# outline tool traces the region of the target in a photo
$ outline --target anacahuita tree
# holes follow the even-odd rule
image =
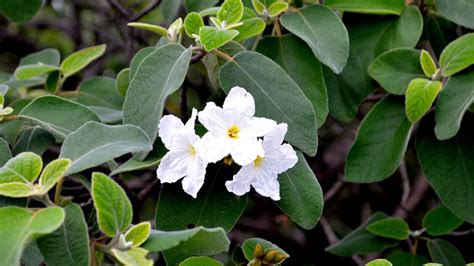
[[[69,0],[0,0],[0,265],[96,266],[101,265],[180,265],[184,266],[253,265],[334,265],[405,266],[433,265],[462,266],[474,261],[474,0]]]

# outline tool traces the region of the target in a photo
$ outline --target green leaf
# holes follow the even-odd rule
[[[10,150],[10,148],[8,144],[4,139],[0,137],[0,167],[2,167],[6,162],[12,158],[12,154]]]
[[[288,74],[299,86],[306,96],[311,101],[316,117],[318,127],[323,125],[328,114],[328,97],[321,64],[314,55],[309,47],[300,39],[293,35],[287,35],[280,37],[265,37],[260,40],[256,49],[257,51],[270,58],[282,67]]]
[[[369,224],[367,227],[368,231],[375,235],[387,238],[399,240],[404,240],[408,238],[410,233],[409,227],[407,223],[403,219],[399,218],[384,218],[386,219],[379,220]]]
[[[69,158],[72,162],[71,166],[67,172],[70,175],[101,164],[128,153],[133,152],[146,152],[152,149],[149,139],[145,132],[136,126],[130,125],[122,125],[110,126],[95,122],[88,122],[78,129],[66,137],[61,148],[60,158]]]
[[[61,266],[66,265],[85,266],[89,265],[90,256],[88,227],[84,217],[84,215],[79,205],[75,204],[71,204],[64,208],[65,214],[65,219],[63,224],[57,230],[52,233],[39,238],[37,241],[38,246],[41,251],[48,266]]]
[[[55,96],[43,96],[35,99],[22,110],[19,114],[20,117],[29,120],[59,137],[64,138],[70,133],[89,121],[100,121],[96,114],[85,106],[69,100]]]
[[[375,105],[362,122],[355,141],[348,154],[345,167],[345,175],[346,181],[360,183],[368,183],[380,181],[392,175],[399,166],[407,148],[412,126],[406,117],[403,103],[392,97],[386,97]]]
[[[450,243],[444,240],[440,239],[436,239],[429,241],[427,246],[428,250],[433,262],[439,263],[445,266],[461,266],[466,265],[462,255],[456,247]]]
[[[261,245],[266,253],[268,251],[271,250],[276,250],[283,254],[285,254],[289,256],[289,254],[279,247],[271,242],[264,239],[258,238],[249,238],[244,241],[242,245],[242,250],[247,260],[250,261],[254,258],[253,253],[257,244]]]
[[[229,26],[238,23],[241,19],[243,15],[243,5],[241,0],[225,0],[217,14],[217,19]]]
[[[312,5],[291,13],[287,13],[281,17],[281,24],[287,29],[305,41],[312,49],[317,58],[337,74],[341,73],[347,61],[349,54],[349,42],[348,33],[344,25],[338,16],[329,8],[319,5]]]
[[[31,184],[18,182],[11,182],[7,183],[4,183],[0,184],[0,195],[15,198],[23,198],[32,196],[38,194]]]
[[[22,255],[21,260],[22,265],[29,266],[36,266],[40,265],[44,262],[44,258],[35,242],[31,242],[24,250]]]
[[[142,248],[137,248],[135,247],[124,251],[113,248],[112,252],[116,258],[117,258],[120,263],[126,266],[150,266],[154,265],[152,260],[147,258],[148,251]]]
[[[0,135],[4,137],[5,140],[11,144],[13,144],[17,141],[17,136],[22,129],[24,124],[24,120],[14,120],[12,121],[3,121],[0,125]],[[31,100],[27,99],[20,99],[13,101],[10,105],[10,107],[14,109],[12,114],[18,114],[25,106],[31,102]]]
[[[104,54],[107,45],[103,44],[95,46],[86,48],[78,51],[70,55],[61,63],[60,67],[62,72],[65,77],[68,77],[76,73]]]
[[[127,242],[133,242],[132,247],[138,247],[142,245],[148,238],[150,234],[151,230],[151,226],[150,222],[142,222],[142,223],[135,225],[129,229],[127,231],[125,234],[125,238]]]
[[[4,14],[9,19],[19,23],[25,22],[31,19],[38,11],[42,5],[42,0],[2,0],[0,3],[0,13]]]
[[[56,159],[48,164],[44,169],[40,176],[39,183],[42,187],[42,189],[45,193],[49,191],[64,175],[66,171],[67,171],[71,164],[71,161],[67,159]]]
[[[220,1],[217,0],[185,0],[184,3],[184,5],[187,11],[190,12],[198,12],[214,6]]]
[[[265,22],[262,19],[258,18],[250,18],[242,21],[242,25],[236,28],[237,31],[238,29],[239,34],[235,37],[234,41],[241,41],[257,35],[263,32],[266,26]]]
[[[392,266],[392,263],[390,261],[383,259],[377,259],[373,260],[367,263],[366,266]]]
[[[128,23],[127,26],[135,28],[142,30],[146,30],[157,34],[164,37],[168,36],[168,31],[167,29],[160,26],[146,23],[136,22],[130,22],[132,23]]]
[[[195,12],[190,12],[186,17],[184,21],[184,25],[186,34],[191,38],[194,38],[193,34],[194,35],[200,36],[199,35],[200,28],[204,26],[204,23],[202,18],[199,14]]]
[[[256,104],[256,115],[269,118],[279,122],[284,122],[288,124],[288,132],[286,136],[286,140],[310,156],[315,156],[317,148],[317,134],[313,133],[317,130],[316,116],[311,103],[299,87],[280,66],[268,58],[259,53],[243,51],[237,54],[232,61],[229,61],[221,67],[219,76],[221,85],[223,90],[228,93],[233,86],[241,86],[250,92],[254,97]]]
[[[157,140],[154,145],[153,149],[143,161],[140,161],[134,158],[132,158],[127,161],[112,171],[111,176],[121,173],[134,171],[146,169],[158,165],[161,160],[168,151],[161,142]]]
[[[309,230],[315,227],[322,213],[324,203],[322,190],[314,173],[307,163],[302,153],[297,152],[298,158],[298,162],[294,167],[279,175],[280,190],[281,200],[275,202],[280,208],[284,212],[294,221],[303,228]]]
[[[56,94],[59,91],[61,83],[61,71],[57,70],[56,71],[52,71],[48,76],[45,82],[45,88],[48,92],[52,94]]]
[[[411,81],[406,92],[406,100],[405,98],[406,112],[407,116],[411,123],[415,123],[416,122],[423,117],[425,113],[429,110],[436,98],[443,85],[440,81],[431,81],[423,78],[419,78]]]
[[[441,54],[440,59],[440,66],[443,76],[447,77],[455,74],[474,64],[474,33],[466,34],[447,45]]]
[[[89,106],[97,106],[120,110],[122,109],[124,98],[118,94],[115,88],[115,80],[111,78],[105,77],[94,77],[80,84],[78,91],[77,98],[77,102]]]
[[[366,229],[367,225],[380,220],[387,218],[386,214],[379,212],[372,214],[367,221],[337,243],[328,247],[326,251],[336,255],[341,256],[350,257],[348,256],[367,254],[380,252],[386,249],[395,246],[400,242],[398,240],[383,238],[372,234]]]
[[[457,217],[448,209],[444,206],[441,205],[431,210],[423,217],[422,226],[426,229],[427,233],[433,236],[439,236],[450,233],[456,229],[463,224],[463,221]]]
[[[270,17],[275,17],[279,15],[288,9],[289,5],[288,3],[284,2],[274,2],[269,6],[268,10]]]
[[[474,23],[473,19],[472,19],[474,15],[473,2],[466,0],[436,0],[436,6],[438,10],[442,15],[455,23],[474,30]]]
[[[411,253],[405,252],[395,252],[387,257],[388,260],[395,266],[422,266],[429,262],[425,257],[418,255],[412,255]]]
[[[179,10],[181,6],[182,0],[162,0],[161,4],[160,5],[160,9],[161,13],[167,24],[170,24],[175,19],[178,14]]]
[[[164,185],[160,193],[160,197],[157,204],[156,211],[156,228],[160,230],[182,230],[187,228],[191,225],[195,226],[216,227],[222,227],[225,231],[230,231],[244,211],[247,204],[247,195],[241,197],[237,197],[227,191],[224,185],[225,179],[218,171],[212,180],[212,176],[209,167],[207,168],[208,175],[204,185],[195,199],[185,193],[180,184]]]
[[[24,132],[22,134],[18,139],[12,151],[14,155],[20,154],[20,153],[29,151],[39,155],[43,154],[51,144],[55,143],[55,140],[52,134],[38,126],[33,126],[35,127],[30,128]]]
[[[433,77],[435,74],[437,70],[437,67],[435,63],[433,58],[431,57],[430,53],[423,49],[421,52],[420,57],[420,64],[422,68],[425,75],[429,78]]]
[[[129,80],[131,81],[135,75],[138,68],[144,59],[158,48],[154,47],[146,47],[144,48],[139,50],[134,56],[130,64]]]
[[[33,153],[29,152],[25,152],[18,155],[8,161],[0,170],[0,184],[12,182],[28,183],[32,183],[36,180],[40,173],[42,168],[42,161],[41,157]]]
[[[214,27],[208,26],[204,26],[200,28],[199,35],[200,41],[202,45],[208,52],[219,48],[233,39],[238,35],[239,35],[239,31],[235,30],[230,30]]]
[[[17,79],[20,80],[24,80],[28,79],[45,74],[47,74],[51,72],[59,69],[58,67],[53,65],[38,64],[36,65],[27,65],[19,67],[16,69],[14,74]]]
[[[184,80],[192,54],[191,49],[184,49],[181,45],[175,44],[168,44],[157,49],[147,56],[139,66],[136,75],[132,78],[125,100],[123,109],[124,115],[123,124],[130,124],[138,126],[144,130],[150,138],[151,142],[155,141],[158,130],[158,124],[162,116],[165,102],[167,97],[177,90]]]
[[[191,257],[183,261],[178,265],[180,266],[222,266],[224,265],[220,262],[211,258],[202,256],[200,257]]]
[[[400,15],[405,8],[405,0],[387,0],[383,1],[377,0],[328,0],[323,3],[327,6],[347,12],[351,12],[368,14],[389,15]]]
[[[385,90],[392,94],[399,95],[404,95],[410,82],[414,79],[424,77],[423,70],[420,66],[419,62],[420,58],[420,52],[417,50],[409,48],[397,48],[386,52],[377,57],[368,68],[368,71],[371,77],[377,81]]]
[[[49,48],[33,53],[32,53],[20,59],[19,67],[20,66],[22,66],[38,64],[42,64],[58,66],[60,62],[60,54],[58,50],[56,49]]]
[[[461,73],[454,76],[451,76],[439,94],[435,109],[435,119],[436,123],[435,130],[436,135],[439,140],[443,140],[448,139],[456,135],[461,125],[462,118],[474,100],[474,71],[465,73]]]
[[[469,125],[474,121],[471,113],[465,119],[464,127],[460,130],[456,136],[448,140],[442,141],[438,141],[434,135],[430,124],[423,124],[419,127],[417,135],[416,146],[418,157],[424,173],[429,182],[440,198],[445,206],[456,216],[474,225],[474,198],[464,195],[473,195],[474,189],[472,185],[474,182],[474,138],[474,130]]]
[[[252,0],[252,4],[255,10],[258,14],[263,15],[266,9],[265,5],[259,0]]]
[[[116,91],[120,96],[125,97],[127,91],[130,83],[130,68],[126,68],[124,69],[123,69],[118,73],[116,77],[115,84]]]
[[[22,252],[31,241],[43,235],[51,233],[57,229],[63,222],[65,214],[63,210],[57,207],[47,208],[34,212],[27,209],[16,207],[6,207],[4,208],[0,208],[0,217],[8,217],[8,219],[0,219],[0,237],[3,241],[0,241],[0,254],[3,254],[0,258],[0,265],[19,265]]]
[[[98,172],[92,174],[92,197],[94,202],[94,206],[97,214],[97,218],[100,230],[108,236],[112,237],[121,232],[124,232],[130,224],[132,220],[132,206],[124,190],[115,182],[110,177]]]

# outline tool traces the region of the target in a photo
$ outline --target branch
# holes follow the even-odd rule
[[[406,218],[410,212],[412,212],[418,205],[423,199],[425,195],[428,191],[429,189],[429,185],[426,180],[426,177],[422,175],[419,175],[416,180],[414,185],[411,191],[411,193],[404,207],[400,205],[392,215],[398,217],[402,218]]]
[[[109,4],[119,12],[122,16],[128,19],[131,17],[131,14],[129,10],[128,10],[121,4],[116,0],[108,0]]]
[[[331,188],[328,189],[324,194],[324,202],[325,202],[329,201],[332,197],[336,195],[342,187],[344,183],[342,176],[341,174],[338,178],[338,180],[333,184]]]
[[[154,2],[150,4],[141,11],[138,13],[134,15],[130,18],[130,21],[133,22],[138,20],[150,12],[156,7],[160,4],[161,0],[155,0]]]

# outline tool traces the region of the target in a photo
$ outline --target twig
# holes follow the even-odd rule
[[[325,202],[329,201],[332,197],[336,195],[342,187],[344,183],[343,180],[342,176],[339,176],[338,180],[324,193],[324,202]]]
[[[463,231],[456,231],[449,233],[449,236],[462,236],[470,234],[474,234],[474,228],[471,229]]]
[[[150,4],[141,11],[138,13],[132,16],[130,19],[131,22],[137,21],[150,12],[156,7],[160,4],[161,0],[155,0],[154,2]]]
[[[394,216],[402,218],[406,218],[409,213],[413,211],[416,207],[422,200],[427,192],[429,188],[429,185],[426,180],[426,177],[422,175],[419,175],[416,180],[409,197],[405,205],[406,206],[399,206],[392,215]]]
[[[155,179],[151,184],[145,187],[137,196],[138,200],[142,202],[143,200],[147,199],[150,194],[160,185],[159,179]]]
[[[402,180],[403,189],[403,193],[401,199],[400,205],[402,206],[406,206],[406,203],[408,199],[410,192],[411,188],[410,187],[410,183],[406,167],[406,165],[405,161],[402,161],[399,168],[399,172]]]
[[[381,94],[377,94],[369,95],[366,99],[365,97],[364,102],[377,101],[381,100],[383,98],[389,94],[383,93]]]
[[[121,4],[116,0],[108,0],[109,4],[120,13],[123,17],[127,18],[127,21],[130,18],[131,14],[129,10],[128,10]]]
[[[190,64],[194,64],[200,61],[207,53],[204,49],[199,49],[201,50],[196,50],[198,51],[197,54],[196,54],[191,58],[190,63]]]

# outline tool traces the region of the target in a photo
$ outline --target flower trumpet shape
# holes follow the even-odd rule
[[[215,163],[230,154],[236,163],[243,166],[249,164],[255,160],[258,156],[263,157],[265,154],[261,141],[257,139],[269,132],[276,126],[276,122],[270,119],[254,117],[255,111],[255,102],[253,96],[244,89],[239,87],[233,87],[226,98],[222,108],[217,106],[212,102],[207,103],[203,111],[199,112],[199,120],[208,131],[203,137],[202,141],[203,151],[202,156],[209,162]]]
[[[157,171],[157,177],[164,183],[174,183],[183,177],[182,184],[184,191],[196,199],[198,191],[203,187],[207,164],[200,155],[201,148],[199,148],[201,140],[195,133],[194,127],[197,114],[197,110],[193,109],[191,117],[185,125],[175,116],[171,115],[166,115],[160,120],[159,129],[159,135],[165,146],[169,151],[161,161]]]
[[[229,191],[240,196],[250,191],[251,185],[260,195],[272,198],[274,200],[280,200],[280,194],[279,189],[278,174],[282,173],[291,168],[297,163],[298,158],[292,147],[288,144],[282,144],[287,130],[287,124],[283,123],[277,126],[270,132],[264,136],[263,142],[264,156],[259,156],[251,163],[241,168],[238,173],[234,176],[232,181],[227,181],[225,185]]]

